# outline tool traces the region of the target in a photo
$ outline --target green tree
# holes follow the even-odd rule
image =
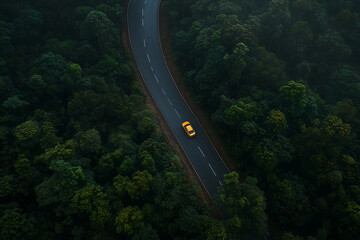
[[[314,36],[314,35],[307,21],[297,21],[292,25],[288,40],[290,49],[298,53],[291,56],[295,61],[301,59],[305,59],[308,48],[311,46]]]
[[[35,68],[36,74],[41,75],[43,80],[46,85],[45,91],[49,94],[55,96],[62,100],[62,95],[66,87],[65,76],[67,64],[64,58],[60,55],[51,53],[44,53],[37,62]]]
[[[17,161],[14,163],[14,167],[16,172],[19,176],[21,178],[29,182],[32,182],[34,179],[34,173],[32,169],[30,160],[23,154],[20,154],[18,157]]]
[[[285,63],[280,59],[273,53],[266,50],[265,47],[261,47],[257,46],[257,47],[252,48],[252,57],[256,58],[255,64],[251,66],[251,74],[246,76],[246,83],[248,84],[255,85],[261,88],[274,90],[278,88],[285,83],[286,76],[285,67]]]
[[[229,67],[230,80],[233,85],[236,89],[238,91],[240,86],[240,82],[242,79],[242,73],[244,70],[246,66],[246,61],[247,53],[249,52],[249,48],[243,43],[242,42],[237,44],[236,45],[233,51],[230,55],[227,55],[224,57]]]
[[[133,174],[132,179],[132,184],[128,186],[128,188],[127,190],[132,199],[139,199],[144,196],[147,192],[149,192],[152,180],[152,175],[148,172],[146,170],[144,171],[138,171]]]
[[[87,43],[83,43],[77,50],[77,54],[79,58],[79,62],[84,63],[85,63],[85,66],[87,66],[91,64],[95,64],[99,58],[99,56],[95,48],[91,45]]]
[[[72,63],[68,65],[68,77],[71,82],[79,81],[81,79],[82,73],[82,69],[80,65],[75,63]]]
[[[202,239],[206,236],[205,232],[209,226],[208,219],[208,217],[206,216],[201,215],[198,211],[198,210],[191,206],[185,206],[179,210],[179,215],[175,221],[175,225],[173,231],[172,230],[172,235],[179,235],[180,233],[184,236],[190,237],[193,236],[197,235]]]
[[[351,32],[355,30],[359,23],[359,17],[358,13],[354,12],[352,12],[348,9],[344,9],[336,16],[335,20],[335,24],[336,28],[340,31],[344,31],[345,30]]]
[[[356,202],[352,201],[351,201],[349,202],[348,202],[343,210],[343,216],[342,214],[341,220],[342,228],[339,228],[341,234],[345,237],[350,239],[355,237],[359,234],[360,220],[360,207]]]
[[[41,133],[40,144],[43,150],[44,149],[48,149],[54,147],[59,144],[63,140],[57,136],[56,133],[57,133],[57,129],[54,127],[53,123],[46,121],[41,126]]]
[[[77,166],[73,166],[69,163],[62,160],[52,160],[49,167],[53,174],[50,178],[45,179],[42,183],[35,187],[36,196],[40,207],[48,206],[52,204],[66,202],[70,200],[75,190],[81,187],[84,181],[85,177],[81,167]]]
[[[243,101],[239,100],[237,103],[224,110],[227,121],[232,125],[236,125],[244,121],[252,120],[256,118],[258,114],[258,110],[255,102],[246,103]]]
[[[33,120],[29,120],[25,122],[20,124],[16,127],[15,134],[16,139],[22,144],[23,144],[27,146],[33,146],[39,141],[40,129],[38,122]]]
[[[136,122],[137,126],[137,131],[142,134],[144,134],[147,136],[151,136],[152,133],[157,130],[157,125],[152,113],[148,110],[146,110],[144,111],[135,113],[132,118],[135,119],[132,121]]]
[[[24,9],[22,9],[19,13],[19,17],[14,20],[14,25],[15,29],[14,34],[13,32],[15,38],[18,38],[22,40],[29,40],[29,38],[33,38],[38,36],[41,32],[41,26],[43,25],[44,19],[42,13],[36,10],[29,7],[28,7]]]
[[[36,227],[35,229],[36,222],[33,217],[28,217],[27,214],[22,214],[20,209],[6,209],[3,214],[0,218],[0,240],[6,240],[29,239],[33,239],[36,232]]]
[[[136,160],[134,156],[130,157],[126,156],[118,169],[119,173],[124,175],[128,175],[130,176],[135,171],[136,167]]]
[[[143,217],[141,210],[136,206],[135,207],[129,206],[128,207],[121,209],[117,215],[115,221],[116,232],[119,233],[124,233],[128,235],[133,235],[136,231],[140,229],[144,226]]]
[[[241,183],[239,181],[239,175],[235,172],[231,172],[231,173],[224,175],[224,185],[219,188],[219,200],[227,209],[229,215],[238,218],[241,224],[236,225],[240,228],[234,229],[228,229],[231,230],[230,236],[239,236],[245,232],[248,231],[257,236],[263,236],[267,234],[267,217],[265,213],[266,201],[263,193],[256,185],[257,180],[248,176],[245,181]]]
[[[330,186],[331,188],[336,189],[340,186],[343,180],[343,177],[341,171],[335,170],[331,171],[326,174],[326,180]]]
[[[274,132],[277,133],[281,133],[285,131],[288,127],[286,118],[284,114],[279,110],[271,110],[267,118],[266,119],[265,124],[268,128],[269,130]]]
[[[79,46],[79,42],[72,40],[68,39],[63,41],[58,41],[60,40],[56,38],[52,38],[52,39],[47,40],[43,48],[44,48],[45,52],[49,52],[63,56],[64,58],[72,60],[75,59],[76,53],[76,51]]]
[[[101,187],[89,184],[75,192],[75,195],[73,196],[71,206],[77,209],[81,212],[84,212],[90,214],[90,221],[95,225],[102,227],[108,223],[109,223],[111,217],[110,210],[110,203],[107,195],[103,192]]]
[[[350,124],[354,129],[354,131],[356,131],[360,125],[359,114],[359,112],[356,107],[354,102],[350,99],[344,99],[338,103],[337,102],[332,111],[332,113],[340,118],[346,123]]]
[[[340,164],[341,164],[342,175],[345,183],[350,185],[353,184],[357,183],[360,179],[360,175],[359,173],[360,169],[359,168],[359,164],[354,158],[349,155],[344,155],[346,154],[342,155],[342,156]]]
[[[282,235],[282,236],[281,240],[304,240],[304,238],[300,236],[296,235],[292,234],[294,233],[288,232],[284,232]]]
[[[345,98],[350,99],[356,103],[360,103],[360,99],[357,93],[360,88],[360,83],[359,85],[360,78],[359,74],[355,70],[353,66],[347,65],[340,65],[333,69],[330,78],[330,83],[331,87],[329,90],[329,98],[334,98],[339,101]]]
[[[37,74],[33,74],[35,75],[32,75],[28,82],[29,87],[35,90],[40,90],[45,88],[46,86],[46,84],[42,78],[42,76]]]
[[[319,49],[319,53],[321,53],[320,58],[320,60],[326,61],[330,64],[337,64],[340,62],[346,61],[352,54],[352,51],[350,47],[346,44],[344,40],[338,32],[333,30],[328,30],[325,34],[321,35],[318,39],[317,45]]]
[[[102,147],[101,141],[101,137],[99,131],[95,129],[89,129],[84,132],[78,132],[74,137],[74,139],[77,145],[76,146],[78,152],[86,156],[90,156],[94,154],[98,154],[100,151]]]
[[[145,171],[136,171],[130,180],[128,177],[124,177],[120,175],[114,178],[113,183],[114,186],[117,193],[121,196],[126,192],[133,200],[137,200],[145,196],[146,193],[149,192],[152,180],[152,176],[149,172]]]
[[[125,176],[125,177],[121,175],[117,175],[113,180],[113,185],[117,194],[118,194],[122,197],[126,194],[126,190],[128,185],[130,182],[130,181],[129,177]]]
[[[254,33],[250,30],[249,26],[241,23],[236,15],[218,15],[217,19],[221,21],[223,26],[222,25],[221,31],[222,29],[222,44],[228,48],[226,49],[230,49],[232,47],[237,45],[238,43],[243,42],[247,44],[251,42],[251,40],[255,41],[254,37]],[[221,18],[223,17],[224,19]]]
[[[132,239],[133,240],[141,240],[145,239],[152,240],[160,240],[160,238],[157,232],[151,225],[147,224],[146,224],[138,230],[134,235]]]
[[[206,240],[223,240],[227,239],[226,229],[223,223],[219,221],[214,221],[214,223],[209,226],[211,227],[207,230],[206,235]]]
[[[23,97],[20,95],[15,95],[11,97],[10,97],[6,100],[3,102],[2,106],[7,109],[14,111],[17,110],[21,110],[25,108],[25,107],[29,105],[29,102],[26,101],[21,99]]]
[[[55,146],[51,148],[45,150],[45,152],[41,155],[40,155],[38,159],[43,162],[49,165],[52,160],[57,159],[70,160],[75,158],[75,152],[76,144],[74,140],[70,139],[63,144],[58,144]]]
[[[73,98],[68,103],[68,113],[71,118],[76,122],[75,125],[76,129],[87,129],[100,121],[104,113],[104,107],[101,102],[101,97],[92,90],[75,93]]]
[[[315,209],[310,205],[309,200],[306,189],[301,179],[289,174],[288,178],[282,180],[278,180],[275,184],[269,191],[269,198],[268,202],[270,211],[275,214],[277,218],[280,222],[284,224],[293,223],[297,226],[303,226],[311,222],[314,215]]]
[[[317,119],[313,120],[312,125],[308,127],[304,124],[301,128],[301,133],[296,137],[297,143],[299,150],[298,154],[305,160],[310,154],[324,154],[328,158],[333,160],[338,159],[341,155],[346,149],[353,148],[352,144],[353,140],[352,130],[350,125],[342,122],[340,118],[336,116],[330,115],[322,121]],[[302,142],[302,146],[298,144],[300,142]],[[305,169],[310,169],[314,167],[314,166]]]
[[[15,191],[14,177],[11,175],[6,175],[1,177],[0,178],[0,198],[6,197],[8,196],[12,196],[15,194],[14,189]]]
[[[114,27],[114,23],[108,18],[106,14],[100,11],[93,10],[88,13],[84,22],[81,27],[81,33],[84,38],[93,42],[97,43],[100,48],[111,46],[111,45],[114,40],[114,30],[116,33],[116,29]]]
[[[276,167],[278,163],[278,160],[275,154],[267,149],[266,147],[258,147],[254,155],[254,158],[258,168],[262,169],[265,173],[269,173],[273,171]]]
[[[108,180],[112,178],[115,171],[115,165],[118,165],[123,158],[123,154],[121,150],[119,149],[118,149],[113,152],[102,156],[99,160],[97,165],[94,170],[95,170],[97,177],[104,180]]]
[[[288,84],[283,86],[279,88],[280,95],[283,99],[285,106],[287,110],[293,117],[297,117],[302,115],[305,110],[306,104],[306,92],[305,87],[303,84],[295,82],[296,81],[289,81]]]
[[[155,195],[154,200],[155,204],[165,209],[172,210],[177,209],[184,206],[187,202],[184,202],[186,198],[185,197],[181,198],[182,195],[189,192],[189,189],[185,189],[183,178],[179,172],[166,171],[161,174],[159,174],[154,177],[153,186],[154,191]]]
[[[156,169],[155,162],[151,155],[145,150],[146,151],[141,151],[139,154],[139,159],[140,157],[141,164],[144,170],[148,170],[147,171],[152,174],[156,172]]]

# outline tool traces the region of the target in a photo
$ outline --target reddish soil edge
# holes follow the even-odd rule
[[[165,59],[167,63],[169,69],[174,80],[176,85],[189,106],[202,126],[205,131],[219,154],[226,165],[230,171],[236,171],[235,164],[235,160],[228,152],[225,146],[215,132],[213,124],[210,122],[210,118],[209,114],[199,107],[195,101],[194,102],[195,97],[191,93],[188,88],[182,73],[179,68],[173,53],[173,49],[171,44],[167,18],[165,6],[164,8],[161,4],[160,11],[160,33],[161,43]]]
[[[168,144],[174,149],[176,153],[181,159],[186,175],[192,182],[196,182],[198,187],[198,193],[199,197],[207,202],[211,208],[211,212],[214,217],[221,219],[222,217],[218,210],[214,207],[214,203],[212,199],[209,195],[189,160],[182,148],[179,145],[177,140],[157,106],[143,80],[135,60],[132,50],[128,34],[127,15],[128,14],[124,14],[122,21],[124,27],[121,30],[121,37],[124,48],[131,58],[131,65],[135,72],[134,75],[141,88],[143,91],[145,98],[145,102],[148,107],[153,110],[155,117],[159,124],[161,129],[165,135],[167,139]],[[129,1],[126,1],[123,6],[124,12],[127,13],[127,9]]]

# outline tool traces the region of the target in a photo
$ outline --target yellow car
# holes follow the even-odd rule
[[[194,137],[196,134],[193,128],[189,122],[188,121],[184,121],[186,122],[182,123],[182,125],[185,131],[189,137]]]

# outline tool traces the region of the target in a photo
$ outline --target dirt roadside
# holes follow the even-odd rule
[[[213,200],[211,199],[182,148],[179,145],[177,140],[172,131],[167,124],[151,95],[143,80],[136,63],[132,50],[128,34],[126,13],[124,14],[123,21],[125,27],[121,31],[121,36],[123,45],[126,51],[131,57],[132,66],[135,71],[135,76],[144,92],[146,104],[154,111],[155,116],[167,138],[169,144],[174,148],[181,159],[184,167],[189,178],[197,182],[199,189],[199,196],[207,202],[210,206],[214,206]],[[172,48],[170,43],[169,34],[166,22],[166,15],[164,14],[164,10],[161,6],[160,11],[160,35],[163,51],[167,64],[177,86],[190,107],[200,122],[219,153],[231,171],[234,169],[231,164],[229,155],[225,152],[225,148],[216,138],[211,136],[216,136],[211,129],[211,125],[205,113],[192,101],[191,97],[187,92],[182,76],[179,70],[176,66],[176,62],[172,57]],[[219,218],[222,218],[218,211],[213,208],[213,215]],[[129,0],[123,6],[125,13],[126,11]]]

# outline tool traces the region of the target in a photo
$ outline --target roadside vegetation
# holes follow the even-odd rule
[[[311,239],[356,239],[360,232],[360,205],[359,136],[360,78],[359,74],[360,52],[359,1],[353,0],[253,0],[165,0],[164,5],[169,23],[172,46],[188,87],[199,105],[209,113],[219,135],[235,159],[239,174],[232,173],[225,177],[225,184],[220,190],[219,202],[227,206],[229,218],[224,222],[228,239],[245,239],[249,233],[253,236],[268,236],[272,239],[292,240]]]
[[[214,239],[225,234],[224,226],[209,214],[209,207],[200,199],[195,183],[189,180],[175,151],[169,146],[150,109],[145,105],[143,93],[135,80],[129,59],[121,44],[120,33],[123,28],[124,1],[104,0],[45,0],[17,0],[13,1],[0,1],[0,240],[36,239],[40,240],[57,239],[98,240],[117,239],[149,240],[164,239]]]

